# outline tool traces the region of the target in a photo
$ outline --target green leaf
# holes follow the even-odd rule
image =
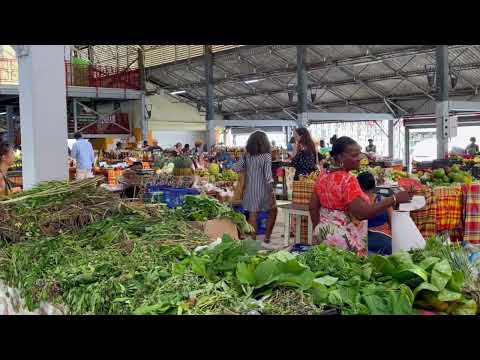
[[[329,304],[335,305],[339,305],[339,306],[343,305],[343,300],[339,290],[337,289],[330,291],[328,295],[328,300]]]
[[[370,261],[374,267],[376,271],[377,271],[385,275],[393,275],[395,271],[395,267],[389,259],[389,258],[383,256],[377,255],[375,255],[370,258]]]
[[[256,280],[255,275],[255,267],[253,264],[239,263],[237,266],[236,273],[238,281],[243,284],[254,285]]]
[[[440,258],[436,257],[429,257],[425,259],[418,264],[420,267],[427,271],[435,264],[441,260]]]
[[[315,279],[314,281],[317,283],[327,286],[331,286],[335,284],[338,280],[338,278],[327,275],[320,278]]]
[[[451,314],[456,315],[476,315],[477,311],[477,305],[475,301],[471,299],[467,300],[465,300],[457,305]]]
[[[444,289],[448,282],[452,276],[452,270],[447,260],[442,260],[434,265],[431,275],[431,280],[430,282],[434,285],[440,290]]]
[[[413,264],[413,261],[410,254],[407,252],[402,251],[389,256],[389,260],[397,267],[401,265],[408,264]]]
[[[452,277],[450,279],[446,286],[449,290],[457,292],[462,292],[464,285],[465,277],[463,272],[459,271],[453,271]]]
[[[391,313],[388,305],[382,297],[377,295],[365,295],[364,294],[363,299],[367,306],[370,314],[373,315],[387,315]]]
[[[307,290],[307,289],[311,288],[314,278],[314,273],[308,270],[300,274],[282,273],[278,275],[274,281],[276,285],[290,286],[294,287],[298,287],[303,290]]]
[[[438,300],[446,302],[460,300],[458,299],[462,298],[462,294],[457,292],[453,292],[449,290],[445,289],[442,289],[438,294],[437,296]]]
[[[192,269],[196,274],[207,277],[208,276],[206,268],[206,263],[207,265],[208,260],[200,257],[194,256],[193,256],[191,260]]]
[[[369,281],[371,277],[373,270],[370,264],[366,264],[362,266],[361,274],[361,278],[364,280]]]
[[[414,297],[416,298],[419,293],[423,290],[426,290],[434,292],[439,292],[440,290],[435,286],[434,285],[427,282],[423,282],[416,288],[415,289],[413,292]]]
[[[296,259],[294,255],[288,251],[284,250],[280,250],[282,251],[275,252],[268,256],[269,259],[274,260],[281,262],[287,262],[291,260],[295,260]]]
[[[413,313],[412,305],[409,294],[403,289],[399,292],[390,292],[390,297],[392,304],[392,315],[409,315]]]
[[[310,294],[311,292],[313,302],[317,305],[320,305],[326,303],[328,299],[329,294],[327,289],[324,285],[319,283],[314,280],[312,286],[309,290]]]
[[[257,287],[260,287],[268,284],[275,280],[277,275],[279,274],[277,263],[271,259],[267,259],[258,265],[255,271],[255,276]]]
[[[341,286],[337,289],[339,289],[341,298],[343,302],[350,305],[350,306],[354,306],[357,301],[357,300],[359,293],[357,289],[356,288]]]
[[[412,278],[416,276],[420,277],[423,281],[427,282],[428,280],[428,273],[419,266],[412,263],[405,263],[401,265],[400,265],[393,275],[394,278],[400,281],[405,281]]]
[[[410,287],[406,285],[402,284],[400,286],[400,290],[402,294],[404,294],[407,298],[411,306],[413,304],[414,300],[414,295]]]
[[[299,274],[305,271],[306,270],[310,270],[308,267],[298,261],[297,259],[293,258],[293,259],[283,262],[277,263],[278,268],[281,272],[288,273]]]

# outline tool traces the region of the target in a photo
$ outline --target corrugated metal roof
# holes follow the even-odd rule
[[[435,45],[308,45],[306,61],[309,74],[308,85],[314,84],[317,92],[315,103],[332,111],[388,111],[384,103],[384,97],[393,99],[407,111],[423,112],[431,109],[433,103],[426,94],[436,90],[428,84],[425,67],[435,65]],[[225,105],[222,110],[226,115],[235,113],[245,117],[261,117],[264,108],[264,115],[288,118],[284,111],[296,112],[296,45],[214,45],[214,73],[216,97],[222,99]],[[145,60],[148,75],[160,81],[168,89],[181,85],[194,97],[192,101],[204,101],[205,93],[204,82],[203,45],[146,45]],[[465,97],[469,99],[480,85],[480,45],[451,45],[449,49],[449,59],[452,70],[458,75],[457,85],[451,92],[451,98]],[[258,77],[265,80],[247,86],[243,81]],[[294,90],[292,102],[288,95],[289,90]],[[349,97],[354,104],[345,105]],[[110,50],[106,50],[106,61]],[[275,99],[269,98],[272,92]]]

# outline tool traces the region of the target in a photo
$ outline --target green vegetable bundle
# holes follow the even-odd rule
[[[167,212],[158,217],[152,217],[133,211],[129,213],[120,214],[87,226],[81,231],[75,234],[67,234],[7,245],[0,249],[0,277],[9,284],[19,289],[31,311],[43,300],[63,307],[66,313],[75,314],[131,314],[161,287],[163,283],[173,276],[172,266],[187,257],[196,246],[209,244],[210,240],[203,234],[180,222]]]
[[[20,241],[41,236],[50,236],[77,230],[88,224],[98,221],[119,212],[120,206],[119,198],[109,192],[97,187],[99,178],[78,181],[64,182],[54,181],[41,184],[30,190],[0,200],[0,239],[11,241]]]
[[[177,210],[180,218],[193,221],[205,221],[215,219],[226,219],[231,220],[242,234],[248,234],[254,231],[252,227],[247,221],[244,215],[235,211],[230,207],[222,204],[217,200],[202,194],[201,196],[186,196],[183,206]]]

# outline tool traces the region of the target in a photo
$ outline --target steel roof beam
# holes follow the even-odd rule
[[[348,105],[357,106],[383,104],[376,96],[375,98],[370,98],[360,99],[356,100],[354,104],[350,101],[347,105],[345,100],[339,101],[334,101],[321,103],[321,106],[328,109],[338,108],[342,108]],[[391,97],[390,99],[394,101],[412,101],[425,100],[425,96],[421,93],[416,93],[418,94],[413,94],[402,96]],[[295,110],[295,104],[286,106],[282,109],[277,107],[261,108],[257,109],[259,113],[265,112],[272,113],[281,112],[285,110]],[[450,96],[466,96],[473,95],[474,92],[470,89],[460,89],[451,93]],[[237,111],[237,112],[243,114],[243,115],[253,113],[246,110]],[[426,104],[431,99],[427,99],[422,106]],[[414,113],[417,109],[411,113]],[[225,115],[229,115],[226,112]],[[432,93],[434,95],[436,94]]]
[[[256,76],[268,77],[274,75],[283,75],[296,73],[296,66],[287,68],[285,67],[278,68],[265,72],[258,72],[238,75],[225,79],[216,79],[216,84],[220,84],[224,82],[239,82],[244,81]],[[305,67],[308,72],[331,68],[335,68],[339,66],[343,66],[352,65],[366,61],[371,61],[372,56],[365,56],[360,56],[341,59],[330,62],[325,62],[310,64]],[[417,48],[409,50],[407,49],[390,51],[376,54],[376,60],[382,59],[383,60],[411,55],[417,55],[434,52],[434,46],[429,46],[427,47]],[[204,86],[204,82],[192,82],[190,83],[182,84],[185,86]],[[457,46],[453,48],[462,48],[466,46]],[[148,68],[149,72],[154,70],[152,68]]]

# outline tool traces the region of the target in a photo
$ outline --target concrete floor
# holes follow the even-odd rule
[[[276,250],[288,247],[288,243],[287,245],[284,238],[284,215],[283,210],[279,208],[277,218],[274,229],[272,233],[271,240],[269,244],[267,244],[262,241],[262,248],[267,249],[272,249]],[[277,205],[283,205],[291,203],[290,201],[281,201],[277,201]],[[264,236],[258,236],[257,239],[259,240],[263,240]]]

